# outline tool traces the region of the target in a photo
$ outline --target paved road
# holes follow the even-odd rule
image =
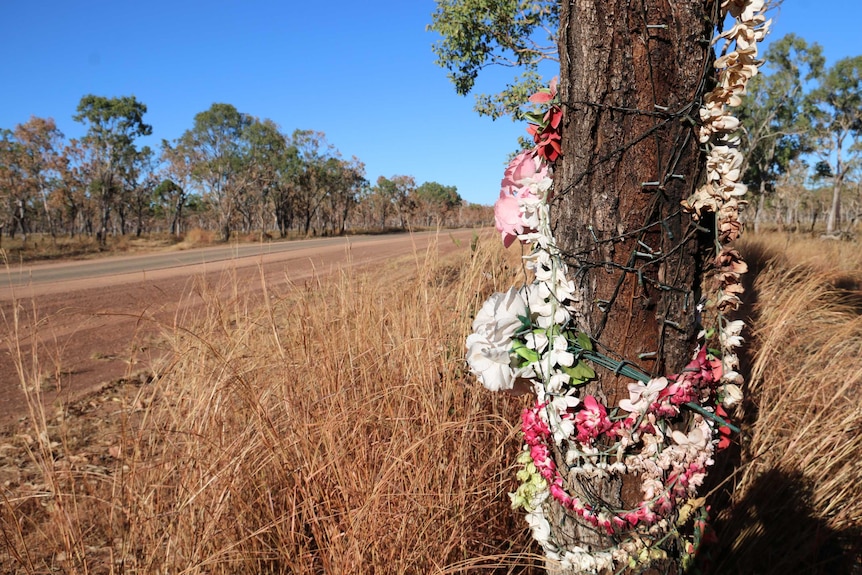
[[[437,236],[437,232],[421,232],[413,234],[389,234],[385,235],[324,238],[285,242],[275,242],[221,246],[129,256],[115,256],[83,261],[52,263],[40,262],[11,265],[0,274],[0,300],[7,299],[13,294],[28,297],[41,294],[67,290],[72,286],[69,282],[97,278],[111,278],[110,283],[147,280],[147,272],[161,272],[159,277],[166,277],[165,271],[181,268],[180,273],[184,275],[205,270],[210,271],[217,269],[209,264],[231,262],[234,266],[250,265],[258,261],[276,261],[286,254],[299,253],[308,258],[310,252],[321,252],[335,248],[345,250],[366,244],[379,244],[407,238],[422,242],[427,238]],[[64,284],[46,288],[45,284],[59,284]],[[454,232],[461,235],[464,231]]]
[[[421,254],[432,248],[442,253],[469,249],[472,230],[315,239],[305,241],[252,244],[74,262],[30,264],[10,268],[0,275],[0,425],[10,424],[27,411],[22,385],[41,391],[43,405],[75,398],[99,388],[104,383],[148,369],[150,362],[159,360],[165,352],[161,334],[196,315],[206,303],[203,292],[222,293],[224,297],[259,297],[265,287],[271,296],[340,269],[381,264],[415,252]]]

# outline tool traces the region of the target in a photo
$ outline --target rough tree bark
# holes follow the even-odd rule
[[[693,128],[707,77],[711,77],[714,1],[698,0],[562,0],[559,41],[561,61],[560,99],[564,107],[563,154],[555,173],[555,235],[580,291],[579,326],[603,347],[656,376],[678,371],[688,362],[695,347],[703,249],[708,241],[681,209],[680,202],[691,195],[702,178],[705,163]],[[556,539],[565,546],[604,548],[615,542],[572,517],[557,505],[548,517],[553,526],[564,526]],[[568,485],[601,494],[604,500],[625,505],[641,499],[636,478],[591,485],[570,475]],[[627,380],[602,372],[589,391],[615,406],[621,397],[628,397]]]

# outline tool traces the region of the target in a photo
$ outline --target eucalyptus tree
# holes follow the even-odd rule
[[[301,163],[295,188],[293,206],[302,226],[303,233],[308,236],[312,231],[312,223],[322,205],[341,175],[342,165],[340,155],[334,147],[326,141],[325,134],[317,131],[296,129],[290,139],[290,145],[295,148]]]
[[[86,95],[81,100],[72,119],[87,126],[87,132],[81,141],[88,151],[88,161],[92,178],[89,184],[90,193],[97,198],[100,220],[97,235],[102,246],[106,241],[110,217],[116,196],[121,193],[123,172],[128,168],[127,157],[135,151],[135,141],[138,137],[150,135],[153,128],[142,120],[147,111],[147,107],[133,96],[107,98],[102,96]]]
[[[696,222],[680,207],[704,186],[707,159],[701,152],[698,116],[714,66],[711,40],[722,8],[739,9],[740,2],[696,2],[676,0],[574,0],[560,3],[550,22],[558,23],[559,86],[552,85],[545,101],[556,101],[560,113],[549,120],[560,137],[554,172],[553,229],[558,247],[570,269],[575,288],[572,324],[606,355],[622,359],[651,378],[679,372],[688,364],[697,341],[703,274],[715,255],[718,233],[711,213]],[[461,7],[445,11],[447,29],[435,23],[431,28],[445,35],[441,63],[450,70],[459,94],[471,90],[476,74],[494,60],[487,55],[507,50],[506,34],[496,35],[479,26],[477,34],[464,14],[483,6],[491,15],[478,17],[481,22],[494,22],[499,9],[502,23],[517,21],[522,11],[543,5],[535,2],[482,2],[478,0],[455,0],[437,5]],[[639,490],[636,474],[610,476],[599,473],[591,477],[563,471],[563,479],[575,500],[602,501],[607,508],[624,509],[634,504]],[[553,497],[547,507],[548,521],[554,527],[555,545],[564,549],[609,549],[617,542],[585,519],[569,512]],[[584,392],[606,403],[628,396],[627,381],[614,370],[598,371]],[[746,62],[745,74],[756,73],[756,66]],[[566,462],[566,453],[555,450],[553,457]]]
[[[153,192],[167,219],[170,234],[178,237],[182,231],[184,213],[193,185],[192,173],[193,166],[189,157],[183,153],[181,148],[172,146],[167,140],[162,140],[160,154],[161,180]]]
[[[240,112],[231,104],[215,103],[207,110],[195,115],[192,129],[186,131],[176,142],[176,153],[181,154],[192,167],[191,178],[202,194],[213,206],[222,240],[226,242],[230,239],[236,216],[238,203],[251,182],[244,164],[247,147],[245,131],[255,121],[252,116]]]
[[[475,108],[478,113],[496,118],[507,114],[516,116],[528,98],[543,82],[539,72],[540,64],[550,62],[556,65],[559,61],[555,34],[559,24],[559,2],[555,0],[437,0],[437,6],[428,28],[442,37],[433,47],[439,65],[446,68],[457,92],[462,95],[470,93],[480,72],[490,66],[498,66],[512,69],[515,74],[511,83],[497,94],[477,94]]]
[[[426,218],[426,225],[434,224],[435,218],[438,223],[444,222],[449,214],[454,210],[461,205],[463,201],[457,191],[456,186],[447,186],[434,181],[430,182],[425,182],[416,188],[414,193],[416,202],[420,207],[420,211],[424,213]]]
[[[269,221],[274,221],[281,237],[286,237],[293,220],[293,205],[302,167],[297,148],[271,119],[256,120],[247,127],[245,134],[248,145],[246,160],[246,167],[252,182],[252,192],[246,196],[247,203],[243,208],[250,220],[254,220],[261,233],[265,233]]]
[[[87,162],[88,154],[86,146],[78,139],[71,139],[64,148],[63,155],[67,162],[66,168],[63,174],[63,181],[58,191],[59,193],[55,200],[64,214],[64,219],[67,223],[67,232],[71,238],[77,233],[90,235],[94,233],[95,206],[88,192],[90,183],[93,179],[91,165]]]
[[[26,189],[24,175],[21,166],[21,151],[19,142],[15,139],[12,131],[8,129],[0,129],[0,219],[0,235],[5,230],[12,238],[20,226],[25,237],[29,230],[27,216],[27,212],[23,209],[24,201],[23,195]]]
[[[56,234],[53,210],[50,206],[50,198],[54,193],[62,179],[67,160],[63,154],[64,137],[52,118],[41,118],[33,116],[28,121],[15,127],[14,136],[19,145],[21,175],[29,197],[41,207],[50,235],[54,238]]]
[[[179,237],[181,231],[183,214],[183,208],[186,202],[186,194],[184,189],[178,184],[170,179],[162,179],[155,187],[153,191],[159,209],[165,217],[169,233],[175,237]]]
[[[862,55],[841,59],[825,72],[818,86],[810,95],[808,103],[808,112],[812,128],[811,132],[814,142],[814,151],[819,158],[819,175],[826,176],[831,180],[832,194],[831,204],[826,223],[826,235],[832,235],[840,232],[841,216],[841,195],[847,175],[858,163],[862,154]]]
[[[351,213],[358,204],[359,200],[368,184],[365,175],[365,165],[354,155],[349,161],[339,159],[335,168],[330,189],[325,202],[325,215],[322,224],[330,233],[341,234],[345,232],[347,223]]]
[[[387,219],[394,209],[395,198],[397,192],[396,187],[393,181],[383,176],[379,176],[375,184],[369,188],[369,190],[364,199],[373,215],[373,220],[376,226],[381,230],[386,228]]]
[[[751,80],[747,88],[748,95],[743,98],[739,114],[742,126],[741,134],[743,147],[746,151],[743,166],[744,180],[756,197],[755,229],[759,228],[767,195],[774,194],[777,179],[787,171],[792,163],[803,155],[813,151],[813,141],[810,134],[811,124],[805,112],[806,85],[816,81],[822,76],[825,61],[820,47],[817,43],[810,44],[794,34],[789,34],[772,43],[766,52],[765,70]]]
[[[145,146],[139,151],[135,150],[130,152],[125,161],[127,163],[122,182],[122,200],[118,205],[117,209],[120,220],[121,233],[125,234],[125,228],[129,217],[134,219],[136,237],[140,237],[144,231],[145,225],[154,215],[155,199],[154,191],[159,182],[156,174],[157,168],[157,159],[153,150],[149,146]]]
[[[370,201],[376,214],[379,219],[378,224],[381,229],[385,229],[389,215],[397,215],[398,227],[406,229],[409,219],[416,205],[416,186],[414,177],[407,175],[395,175],[390,178],[380,176],[375,185],[371,188],[369,196],[366,201]]]

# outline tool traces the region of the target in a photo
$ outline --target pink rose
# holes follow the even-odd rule
[[[533,150],[525,150],[517,155],[509,164],[504,173],[504,176],[501,182],[501,195],[516,195],[522,186],[521,180],[532,177],[536,172],[536,163]]]
[[[502,194],[495,204],[494,208],[495,218],[495,226],[497,231],[501,233],[503,242],[505,247],[509,247],[519,234],[523,233],[524,229],[519,206],[518,200],[515,196],[509,195]]]

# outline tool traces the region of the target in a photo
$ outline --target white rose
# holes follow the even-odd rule
[[[514,371],[511,365],[509,350],[511,346],[511,339],[501,343],[489,341],[485,334],[475,333],[467,337],[466,344],[468,349],[466,359],[471,370],[477,377],[482,385],[492,391],[508,390],[512,389],[514,381]]]
[[[472,325],[474,333],[485,335],[489,341],[500,343],[511,340],[515,334],[523,325],[521,317],[527,316],[527,306],[519,290],[513,287],[504,293],[495,293],[489,297],[477,314]]]

